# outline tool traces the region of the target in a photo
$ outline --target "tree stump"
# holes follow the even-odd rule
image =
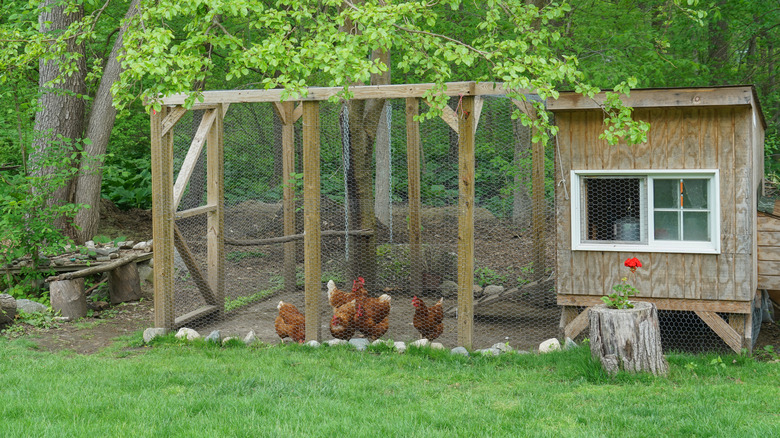
[[[630,372],[650,372],[655,375],[666,375],[668,371],[668,364],[662,353],[657,309],[654,304],[646,302],[634,302],[635,307],[631,309],[610,309],[604,304],[593,306],[590,310],[589,315],[591,352],[593,357],[598,357],[601,363],[609,374],[614,375],[620,369]]]
[[[50,284],[50,298],[52,307],[55,311],[59,311],[62,316],[72,319],[85,317],[87,313],[86,297],[84,291],[84,278],[80,278],[70,280],[52,281]]]
[[[17,311],[17,306],[16,301],[14,297],[8,294],[0,294],[0,327],[13,324]]]
[[[132,262],[116,268],[109,272],[109,293],[111,304],[117,304],[130,301],[135,301],[140,299],[142,295],[140,284],[140,279],[136,262]]]

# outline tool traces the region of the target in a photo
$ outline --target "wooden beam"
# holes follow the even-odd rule
[[[473,295],[474,273],[474,210],[475,188],[475,156],[473,116],[474,110],[474,96],[463,96],[461,103],[461,108],[458,114],[459,132],[459,203],[458,228],[458,345],[468,349],[472,348],[473,338]]]
[[[565,306],[562,308],[561,323],[560,325],[563,330],[564,337],[567,337],[573,339],[577,337],[584,329],[588,328],[589,324],[588,314],[590,307],[585,308],[583,311],[578,313],[576,307]]]
[[[174,243],[173,176],[173,140],[172,131],[168,130],[166,134],[162,134],[162,126],[164,118],[168,115],[170,109],[163,107],[159,112],[151,115],[151,152],[153,236],[155,249],[154,288],[154,323],[157,328],[173,329],[175,320],[174,307]]]
[[[436,85],[428,82],[427,84],[410,84],[350,86],[349,90],[353,95],[352,99],[386,99],[416,97],[422,97]],[[232,90],[206,91],[202,93],[203,100],[199,105],[211,105],[221,103],[276,102],[282,102],[283,89],[272,89],[270,90]],[[502,83],[486,82],[479,83],[471,82],[451,82],[446,84],[444,94],[448,96],[505,95],[509,92]],[[311,87],[307,89],[307,96],[288,96],[284,101],[323,101],[335,96],[344,91],[344,87]],[[168,96],[161,99],[165,105],[183,105],[188,94],[182,93]],[[531,90],[520,89],[515,91],[520,94],[532,94]]]
[[[183,315],[175,319],[174,326],[175,328],[179,328],[184,326],[196,320],[210,316],[220,311],[220,307],[213,305],[208,305],[201,308]]]
[[[453,109],[448,106],[442,108],[441,118],[454,132],[459,132],[458,123],[458,118]],[[430,107],[434,104],[425,98],[423,101]]]
[[[197,207],[191,209],[180,211],[175,213],[175,219],[181,219],[186,218],[208,213],[217,209],[217,205],[208,204],[203,206]]]
[[[751,301],[716,300],[675,299],[642,297],[638,297],[635,301],[645,301],[654,303],[659,310],[688,311],[704,311],[728,313],[741,313],[746,314],[751,312]],[[593,295],[563,295],[559,294],[557,297],[557,304],[564,306],[573,306],[586,307],[603,303],[601,296]]]
[[[173,210],[176,211],[184,193],[186,187],[193,172],[201,153],[203,146],[206,142],[206,138],[217,115],[217,111],[213,109],[206,111],[198,128],[180,170],[175,183],[173,191],[174,200],[173,205]]]
[[[214,295],[215,304],[219,307],[219,316],[224,308],[225,296],[225,286],[224,219],[224,170],[223,117],[224,111],[219,107],[215,112],[213,121],[207,135],[207,204],[216,205],[216,209],[207,212],[207,256],[208,282]]]
[[[699,311],[694,312],[733,350],[737,353],[741,353],[742,341],[742,337],[727,323],[715,312]]]
[[[295,108],[293,112],[292,122],[293,124],[299,120],[302,116],[303,110],[303,106],[302,104],[298,104]]]
[[[305,233],[303,234],[296,234],[264,239],[243,240],[229,239],[225,239],[225,243],[234,246],[259,246],[282,243],[292,242],[305,239],[306,235]],[[370,236],[375,233],[371,230],[353,230],[349,231],[333,230],[329,230],[320,232],[320,237],[341,237],[347,234],[351,236]]]
[[[201,272],[199,265],[189,248],[178,226],[174,224],[174,244],[181,258],[189,272],[192,279],[207,304],[212,305],[218,305],[219,302],[211,287],[206,279]]]
[[[408,181],[408,199],[409,217],[408,230],[410,250],[410,287],[413,294],[422,294],[422,239],[421,230],[422,226],[421,217],[421,177],[420,154],[421,143],[420,134],[420,123],[414,119],[419,113],[419,98],[406,98],[407,163]]]
[[[184,115],[188,110],[183,107],[179,106],[169,110],[169,111],[162,123],[161,134],[162,136],[166,135]]]
[[[543,142],[532,143],[532,224],[531,224],[533,240],[532,248],[533,272],[533,279],[538,280],[545,277],[546,265],[547,258],[545,253],[547,244],[546,237],[546,228],[547,207],[545,199],[545,152]],[[534,134],[533,127],[531,132],[532,138]]]
[[[622,96],[621,100],[628,106],[635,108],[662,107],[695,107],[718,106],[733,106],[754,105],[754,99],[752,87],[743,87],[734,87],[692,88],[680,89],[644,89],[632,90],[629,97]],[[570,110],[599,109],[605,98],[605,93],[599,93],[592,99],[574,92],[564,92],[556,99],[547,99],[547,109],[551,111]]]
[[[88,267],[77,271],[64,273],[54,276],[47,277],[45,280],[47,282],[69,280],[81,278],[115,269],[129,263],[134,262],[144,254],[133,254],[122,257],[110,262]]]
[[[320,340],[320,309],[321,281],[321,232],[320,209],[320,131],[319,102],[313,101],[303,102],[303,162],[304,184],[304,234],[305,308],[306,340]]]
[[[289,182],[295,170],[294,163],[295,156],[294,133],[294,102],[279,103],[279,114],[284,114],[282,130],[282,158],[283,204],[284,232],[285,236],[295,235],[296,226],[295,219],[295,185]],[[283,269],[284,287],[287,292],[294,292],[296,288],[296,245],[294,241],[284,244],[284,262]]]

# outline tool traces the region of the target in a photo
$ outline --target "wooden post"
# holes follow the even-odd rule
[[[458,113],[459,143],[459,199],[458,222],[458,345],[467,348],[472,348],[473,329],[474,241],[475,156],[473,123],[474,119],[474,96],[463,96]]]
[[[319,101],[304,101],[303,106],[303,156],[304,190],[304,234],[305,306],[306,340],[320,340],[320,315],[321,275],[321,232],[320,209],[320,184]]]
[[[419,98],[406,98],[407,156],[408,188],[409,237],[410,253],[410,285],[412,293],[419,295],[422,291],[422,270],[421,225],[420,162],[420,137],[419,122],[413,118],[419,114]]]
[[[532,223],[533,245],[532,253],[534,273],[533,274],[533,280],[539,280],[545,277],[546,261],[545,248],[546,244],[545,229],[545,220],[547,212],[545,200],[545,154],[543,142],[533,142],[532,151]],[[533,135],[535,130],[530,133]]]
[[[207,213],[207,254],[208,280],[216,302],[220,314],[224,306],[225,299],[224,276],[224,265],[225,261],[224,246],[224,164],[223,127],[224,113],[220,104],[216,112],[217,116],[208,133],[207,142],[207,205],[216,205],[216,209]]]
[[[611,309],[602,303],[590,308],[589,317],[591,354],[598,358],[609,374],[615,374],[621,369],[630,372],[650,372],[655,375],[666,375],[668,371],[668,364],[662,354],[660,332],[656,305],[646,302],[634,302],[635,307],[631,309]]]
[[[152,182],[153,230],[154,248],[154,321],[155,327],[172,330],[175,324],[174,301],[174,232],[173,189],[174,185],[173,172],[173,131],[171,127],[162,135],[164,118],[171,111],[166,107],[162,107],[159,111],[151,115],[151,160]]]
[[[296,234],[295,225],[295,185],[289,182],[294,172],[294,160],[295,156],[294,139],[294,102],[285,102],[281,104],[280,112],[284,114],[282,130],[283,203],[284,221],[284,236],[290,236]],[[285,289],[288,292],[294,292],[296,288],[296,242],[292,241],[284,244],[284,262],[283,273]]]

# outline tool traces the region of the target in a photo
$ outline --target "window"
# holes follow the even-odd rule
[[[661,252],[719,253],[719,237],[718,170],[664,171],[584,171],[572,171],[572,248],[576,250],[599,250]]]

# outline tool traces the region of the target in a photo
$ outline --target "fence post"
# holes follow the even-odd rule
[[[153,218],[154,260],[154,319],[155,327],[173,330],[175,321],[174,304],[174,226],[173,193],[174,182],[173,175],[173,127],[166,134],[162,135],[164,117],[170,113],[170,109],[164,106],[158,111],[153,113],[150,118],[151,142],[152,198]]]
[[[475,158],[474,135],[474,96],[461,96],[457,113],[459,133],[459,198],[458,221],[458,345],[467,348],[472,348],[473,332],[474,239]]]
[[[320,309],[321,279],[321,232],[320,209],[320,137],[319,102],[315,101],[304,101],[303,106],[303,162],[304,184],[304,250],[305,290],[305,306],[306,340],[320,340]]]

